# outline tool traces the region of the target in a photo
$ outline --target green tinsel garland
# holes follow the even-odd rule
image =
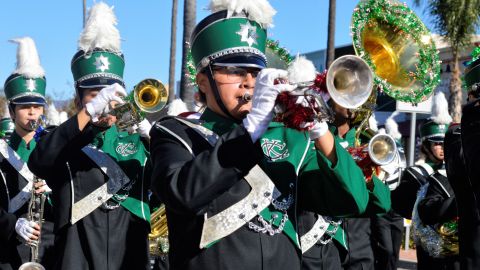
[[[406,92],[394,87],[382,78],[375,76],[375,82],[379,88],[394,99],[415,104],[426,100],[433,92],[440,81],[440,63],[437,50],[434,43],[430,38],[429,42],[425,42],[425,37],[430,36],[430,33],[421,20],[404,4],[402,5],[397,2],[392,2],[388,0],[365,0],[360,2],[354,10],[351,27],[353,39],[353,45],[357,54],[365,60],[374,71],[375,66],[362,45],[362,32],[367,24],[373,19],[391,25],[407,34],[405,38],[411,38],[419,46],[418,59],[415,72],[410,72],[408,76],[415,78],[423,83],[423,88],[419,91],[410,90]]]

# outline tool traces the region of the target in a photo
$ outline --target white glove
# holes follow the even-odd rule
[[[115,101],[121,104],[124,103],[123,99],[120,97],[125,97],[127,94],[125,90],[122,86],[117,83],[112,85],[104,88],[99,92],[95,98],[93,98],[90,102],[85,105],[86,109],[92,118],[92,122],[97,122],[99,116],[101,116],[103,112],[107,109],[108,110],[109,103],[112,101]]]
[[[149,134],[152,127],[152,126],[148,120],[146,119],[145,119],[138,124],[138,128],[137,132],[139,133],[141,137],[148,138],[150,138]]]
[[[318,122],[319,121],[315,121],[315,123],[311,128],[309,131],[309,135],[311,140],[315,140],[325,135],[329,130],[328,124],[324,121]]]
[[[15,229],[18,235],[20,235],[24,240],[28,241],[32,240],[30,239],[33,235],[33,233],[36,229],[34,228],[36,224],[36,223],[32,221],[28,221],[27,219],[23,218],[19,218],[16,223],[15,225]]]
[[[257,76],[252,103],[252,108],[250,112],[243,121],[244,126],[251,136],[253,142],[255,142],[261,137],[268,127],[269,124],[273,117],[273,107],[274,109],[276,99],[279,93],[285,91],[290,91],[296,88],[296,86],[287,84],[280,84],[274,85],[274,80],[278,78],[285,78],[288,76],[288,72],[284,70],[266,68],[262,70]]]

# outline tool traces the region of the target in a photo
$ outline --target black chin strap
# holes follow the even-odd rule
[[[213,77],[213,75],[212,64],[209,64],[208,67],[207,72],[207,76],[209,80],[210,85],[215,97],[216,102],[220,108],[224,113],[226,115],[233,120],[238,123],[239,121],[232,116],[225,106],[219,94],[219,93],[216,82]]]

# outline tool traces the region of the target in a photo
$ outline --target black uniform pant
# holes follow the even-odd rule
[[[345,248],[342,247],[333,240],[328,243],[324,245],[319,243],[316,244],[302,255],[302,270],[338,270],[342,269],[341,263],[341,259],[340,250]]]
[[[371,237],[370,218],[350,218],[345,220],[344,225],[344,229],[346,233],[348,246],[348,252],[342,259],[342,265],[344,269],[349,270],[374,270],[374,258],[371,243]]]
[[[371,217],[372,245],[375,261],[375,270],[396,270],[399,258],[399,254],[402,240],[403,230],[403,217],[392,211],[382,216]]]

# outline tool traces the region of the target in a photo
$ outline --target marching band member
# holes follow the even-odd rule
[[[382,270],[396,270],[399,258],[403,234],[404,222],[403,217],[391,209],[387,214],[379,216],[373,216],[371,219],[372,241],[372,248],[374,253],[375,263],[375,269]],[[391,191],[396,189],[400,181],[401,173],[406,166],[406,161],[398,156],[399,160],[388,165],[382,167],[389,175],[384,181]],[[396,142],[399,154],[404,155],[404,151],[401,142],[402,135],[398,129],[398,125],[393,118],[398,114],[395,112],[388,117],[385,123],[385,132],[393,138]]]
[[[87,22],[79,40],[79,50],[72,59],[71,66],[75,84],[78,113],[39,140],[36,150],[32,153],[28,164],[32,171],[47,179],[53,191],[53,201],[59,207],[55,209],[55,236],[56,260],[55,269],[149,269],[148,251],[149,213],[147,190],[149,186],[146,168],[148,153],[141,136],[148,137],[148,129],[132,135],[117,129],[115,116],[105,115],[112,102],[124,103],[121,97],[126,95],[123,84],[124,57],[120,50],[120,38],[112,8],[101,2],[91,8]]]
[[[443,93],[439,93],[434,96],[431,120],[422,125],[420,129],[422,140],[422,151],[426,156],[426,162],[432,172],[426,178],[426,183],[419,189],[416,202],[413,210],[412,219],[413,237],[415,241],[418,265],[417,269],[459,269],[458,254],[458,240],[448,244],[445,242],[446,238],[442,238],[441,227],[447,222],[451,223],[451,228],[455,227],[453,233],[455,238],[456,230],[456,220],[458,216],[454,194],[446,175],[444,159],[444,140],[445,134],[452,119],[448,113],[448,104]],[[445,251],[453,246],[456,251],[453,250]]]
[[[464,74],[464,81],[468,94],[467,103],[464,107],[462,113],[461,125],[451,125],[445,136],[445,160],[448,179],[452,187],[455,194],[458,211],[458,234],[460,263],[461,269],[480,269],[480,247],[477,242],[480,238],[480,216],[479,212],[480,206],[478,199],[480,195],[480,191],[477,184],[478,174],[478,156],[480,144],[477,141],[480,128],[478,124],[478,119],[480,119],[480,113],[478,104],[480,79],[479,73],[480,69],[479,49],[477,46],[472,53],[472,60],[467,67]]]
[[[367,206],[368,194],[365,190],[362,173],[351,157],[334,139],[325,122],[317,122],[308,133],[287,128],[280,122],[271,122],[276,99],[279,92],[292,90],[296,86],[288,84],[274,84],[275,79],[288,76],[286,71],[274,69],[264,69],[266,65],[265,49],[266,27],[271,24],[271,16],[275,12],[266,1],[214,1],[210,6],[214,13],[201,21],[194,30],[191,41],[193,59],[198,72],[196,79],[202,99],[206,104],[206,108],[198,121],[181,118],[167,118],[157,122],[151,132],[151,150],[153,167],[152,188],[165,202],[168,217],[170,248],[170,265],[172,269],[301,269],[301,243],[297,229],[300,225],[297,219],[300,212],[306,210],[327,216],[342,216],[352,213],[361,214]],[[323,235],[310,235],[316,240]],[[254,95],[251,103],[247,97]]]
[[[347,243],[347,248],[348,252],[341,252],[342,258],[342,267],[345,269],[374,269],[374,258],[371,240],[370,217],[374,215],[386,214],[390,209],[391,205],[389,188],[373,174],[366,185],[367,176],[362,178],[362,183],[368,188],[369,198],[367,210],[362,216],[353,217],[345,219],[342,225],[345,232],[345,236]],[[334,112],[335,118],[331,130],[343,148],[355,147],[356,127],[351,125],[356,116],[354,111],[345,108],[338,104],[331,98],[329,102]],[[361,145],[369,142],[360,135]]]
[[[45,95],[46,80],[44,71],[41,66],[34,41],[28,37],[12,40],[18,44],[17,61],[16,70],[7,79],[4,86],[5,95],[8,101],[10,114],[14,122],[14,129],[9,140],[1,139],[0,144],[0,173],[3,181],[0,181],[0,269],[18,269],[22,263],[29,262],[31,258],[30,249],[26,244],[36,241],[40,238],[38,262],[48,269],[53,266],[53,220],[51,202],[47,201],[44,205],[44,224],[38,224],[28,218],[28,210],[35,176],[28,170],[26,163],[31,153],[36,146],[35,136],[35,129],[31,124],[37,121],[44,112],[44,108],[46,104]],[[36,193],[46,193],[50,191],[45,182],[41,181],[35,185]],[[2,127],[6,127],[4,135],[8,133],[9,119],[5,118],[1,122]]]

